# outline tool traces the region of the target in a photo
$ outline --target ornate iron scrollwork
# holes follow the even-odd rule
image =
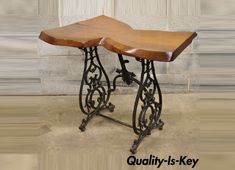
[[[102,110],[107,108],[111,111],[113,111],[115,106],[111,104],[112,103],[107,104],[109,100],[111,91],[110,86],[110,82],[108,77],[99,59],[98,53],[97,51],[97,47],[92,48],[86,49],[83,49],[85,53],[85,61],[83,75],[80,88],[80,92],[79,97],[80,107],[83,113],[87,115],[87,118],[82,120],[82,123],[79,128],[82,131],[84,131],[87,124],[91,118],[97,114]],[[102,85],[105,83],[106,86]]]
[[[164,124],[162,120],[161,122],[160,116],[162,108],[162,97],[161,92],[155,73],[154,65],[153,61],[143,59],[137,61],[140,61],[142,65],[142,69],[140,81],[134,81],[139,84],[139,87],[137,95],[135,101],[133,112],[133,119],[132,117],[133,128],[134,132],[139,135],[139,139],[135,140],[130,150],[132,153],[136,153],[136,151],[140,143],[143,139],[146,136],[151,134],[151,130],[155,128],[159,128],[161,130]],[[158,92],[158,102],[156,101],[155,94],[157,90]],[[140,105],[140,108],[137,107]]]
[[[84,49],[85,55],[85,62],[83,76],[81,84],[79,97],[80,103],[80,107],[83,113],[88,116],[83,120],[79,128],[82,131],[84,131],[87,124],[95,115],[99,115],[126,126],[132,127],[135,133],[140,136],[135,140],[130,150],[132,153],[136,153],[137,148],[141,142],[146,136],[151,134],[151,132],[154,128],[158,128],[161,130],[164,124],[161,120],[160,116],[162,108],[162,97],[160,88],[155,74],[154,65],[153,61],[148,60],[144,59],[137,59],[137,61],[141,62],[142,68],[140,81],[135,78],[136,76],[133,72],[129,72],[126,67],[126,63],[128,63],[128,60],[124,60],[121,54],[118,55],[121,66],[121,69],[117,69],[118,74],[113,80],[113,87],[111,88],[110,82],[108,77],[100,61],[98,56],[97,47],[93,47],[95,48]],[[116,82],[118,78],[122,78],[125,83],[129,85],[136,82],[139,86],[138,92],[135,100],[133,112],[132,122],[132,126],[125,123],[104,115],[99,112],[105,109],[109,109],[110,112],[114,111],[115,106],[108,102],[111,94],[116,88]],[[156,90],[158,93],[158,101],[156,101],[155,96]]]
[[[118,75],[114,78],[113,83],[113,87],[112,91],[116,90],[116,79],[121,78],[125,83],[129,85],[134,82],[138,84],[139,86],[138,92],[135,100],[133,112],[132,123],[132,127],[135,133],[140,136],[135,140],[130,150],[132,153],[136,153],[138,147],[141,142],[146,136],[151,134],[152,129],[157,128],[160,130],[162,130],[164,124],[160,117],[161,112],[162,108],[162,96],[161,92],[160,87],[157,80],[154,67],[154,62],[149,60],[143,59],[137,59],[137,61],[141,62],[142,69],[140,81],[135,78],[136,76],[135,74],[127,70],[125,64],[129,62],[128,60],[124,60],[122,55],[118,54],[122,70],[121,68],[117,70]],[[155,96],[156,90],[158,93],[158,100],[157,102]]]

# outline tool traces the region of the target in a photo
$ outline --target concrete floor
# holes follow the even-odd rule
[[[142,166],[136,167],[127,165],[126,161],[128,156],[130,155],[129,150],[133,142],[137,137],[130,128],[114,123],[98,116],[93,119],[87,127],[85,132],[80,132],[77,128],[84,117],[79,108],[77,96],[14,96],[10,97],[0,97],[0,164],[1,170],[62,170],[67,169],[71,170],[90,169],[158,169],[153,166]],[[203,112],[203,109],[198,107],[199,100],[198,99],[199,94],[163,94],[164,103],[162,115],[162,119],[165,123],[163,131],[154,130],[150,136],[144,139],[140,146],[136,155],[137,158],[143,158],[147,157],[151,154],[164,158],[170,155],[174,157],[181,155],[187,155],[193,158],[199,158],[199,165],[194,169],[210,169],[210,167],[218,168],[219,166],[211,166],[210,161],[221,159],[218,154],[210,155],[213,151],[212,147],[208,141],[200,142],[201,137],[210,131],[208,129],[203,131],[199,130],[207,125],[201,125],[200,117],[209,115],[208,111]],[[131,122],[131,116],[134,99],[134,95],[114,95],[111,99],[112,103],[116,105],[114,113],[104,112],[106,114],[126,122]],[[173,166],[165,166],[160,169],[178,169],[182,170],[191,169],[191,167]],[[224,152],[225,162],[235,157],[233,153]],[[230,140],[230,148],[234,146],[235,144]],[[209,118],[204,117],[203,121]]]

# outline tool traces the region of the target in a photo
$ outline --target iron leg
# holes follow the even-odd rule
[[[113,112],[115,107],[112,103],[108,103],[110,96],[111,91],[109,78],[108,77],[99,59],[99,56],[97,51],[97,47],[93,47],[95,48],[83,49],[85,53],[85,61],[83,75],[81,83],[79,97],[79,101],[80,107],[83,113],[87,115],[88,116],[84,119],[83,119],[81,124],[78,128],[82,131],[85,131],[85,128],[90,120],[102,110],[107,109],[111,112]]]

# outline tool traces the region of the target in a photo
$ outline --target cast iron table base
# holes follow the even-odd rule
[[[91,47],[82,49],[85,53],[85,61],[83,75],[80,88],[79,100],[80,102],[80,107],[82,111],[86,116],[79,127],[80,131],[85,131],[87,125],[91,119],[98,115],[108,119],[132,128],[138,137],[133,143],[131,150],[130,148],[131,153],[135,154],[140,143],[146,136],[150,135],[152,130],[156,128],[162,130],[164,124],[160,117],[161,112],[162,108],[162,96],[155,72],[154,66],[154,62],[146,59],[135,59],[140,63],[142,67],[141,76],[140,80],[137,80],[135,74],[127,70],[126,65],[129,61],[128,60],[124,60],[121,54],[118,54],[119,59],[121,68],[116,71],[118,75],[114,78],[112,86],[103,66],[102,65],[97,51],[97,47]],[[102,110],[108,109],[112,113],[114,110],[115,106],[109,101],[111,93],[116,90],[116,81],[120,78],[128,85],[133,83],[137,83],[139,87],[138,92],[136,96],[132,116],[132,125],[130,125],[115,119],[102,114]],[[157,90],[158,96],[158,100],[157,102],[154,96]],[[141,106],[139,111],[138,106]]]

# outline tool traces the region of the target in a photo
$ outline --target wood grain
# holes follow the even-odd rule
[[[134,30],[128,25],[124,23],[109,17],[103,15],[94,18],[76,23],[66,26],[58,28],[42,31],[39,37],[42,40],[48,43],[55,45],[69,46],[82,48],[94,46],[102,46],[109,50],[113,52],[135,57],[147,59],[167,62],[172,61],[190,44],[197,34],[194,32],[170,32],[164,31],[142,30]]]

